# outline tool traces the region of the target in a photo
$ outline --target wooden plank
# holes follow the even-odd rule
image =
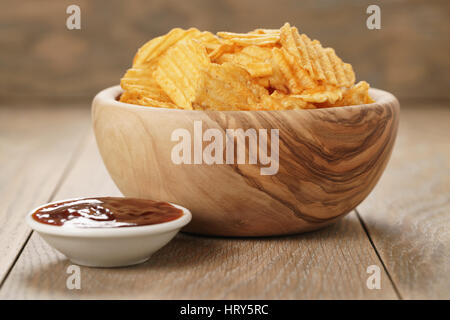
[[[2,107],[0,111],[0,284],[4,278],[29,235],[31,230],[24,223],[24,215],[34,207],[49,200],[81,141],[82,136],[86,136],[86,129],[89,125],[89,111],[85,108],[73,108],[69,107],[61,109],[57,108],[26,108],[22,107],[10,108]]]
[[[223,238],[203,237],[180,234],[168,245],[155,254],[147,263],[132,267],[112,269],[101,269],[81,267],[81,290],[66,290],[67,266],[71,264],[65,257],[48,246],[37,234],[33,234],[0,292],[0,299],[49,299],[92,298],[113,299],[117,298],[152,299],[265,299],[330,299],[334,298],[377,299],[381,298],[395,299],[396,295],[386,274],[382,272],[382,290],[369,290],[366,285],[367,274],[365,269],[370,265],[382,266],[354,212],[333,226],[317,232],[294,236],[267,238]],[[117,191],[106,173],[96,149],[95,140],[91,138],[76,164],[56,195],[57,199],[86,195],[116,195]]]
[[[389,165],[375,190],[358,208],[360,214],[378,251],[402,296],[407,299],[450,299],[450,151],[449,147],[450,133],[449,128],[450,112],[449,108],[432,108],[428,105],[427,108],[402,110],[400,129],[397,142]]]

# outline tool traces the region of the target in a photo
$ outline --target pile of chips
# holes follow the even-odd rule
[[[342,61],[332,48],[323,48],[319,41],[311,39],[286,23],[281,29],[259,29],[246,33],[219,32],[215,35],[209,32],[202,32],[194,28],[187,30],[176,28],[163,36],[155,38],[143,45],[138,51],[134,59],[132,68],[128,70],[121,80],[121,85],[124,90],[119,101],[145,106],[194,110],[273,110],[306,109],[373,103],[368,93],[369,83],[362,81],[355,85],[355,75],[351,65]]]

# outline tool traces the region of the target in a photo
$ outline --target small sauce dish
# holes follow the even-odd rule
[[[126,198],[106,198],[83,198],[62,200],[45,204],[30,211],[26,218],[28,225],[42,237],[46,242],[69,258],[74,264],[92,267],[118,267],[134,265],[147,261],[151,255],[169,242],[179,231],[183,227],[191,221],[192,215],[188,209],[171,203],[156,202],[149,200]],[[170,221],[164,220],[164,210],[172,210]],[[151,216],[156,212],[164,222],[159,223]],[[130,207],[130,201],[140,202],[140,207]],[[146,201],[150,202],[150,210],[146,210],[142,205]],[[113,215],[116,209],[120,210],[118,218]],[[121,201],[129,207],[120,208]],[[141,218],[140,214],[147,215],[149,218]],[[112,200],[112,205],[102,205]],[[153,203],[160,207],[152,208]],[[178,211],[177,216],[173,215],[174,211]],[[90,218],[93,224],[89,224]],[[55,211],[64,207],[63,210]]]

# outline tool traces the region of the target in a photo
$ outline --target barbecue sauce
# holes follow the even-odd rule
[[[109,197],[100,197],[98,198],[87,198],[72,200],[51,204],[39,209],[32,214],[33,219],[42,223],[57,226],[69,226],[81,228],[104,228],[131,227],[158,224],[174,220],[182,216],[183,211],[166,202],[162,202],[133,198]]]

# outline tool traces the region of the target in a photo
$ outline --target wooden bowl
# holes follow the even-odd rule
[[[379,179],[388,161],[395,141],[399,119],[399,103],[391,93],[372,88],[370,94],[377,101],[373,104],[308,110],[260,111],[190,111],[137,106],[116,101],[122,91],[118,85],[100,92],[94,99],[92,111],[93,125],[99,149],[110,175],[125,196],[154,199],[179,204],[191,210],[194,219],[183,231],[209,235],[232,236],[265,236],[297,233],[321,228],[335,221],[355,208],[371,191]],[[255,164],[236,164],[237,149],[229,164],[206,164],[200,155],[201,164],[175,164],[171,155],[176,144],[180,143],[171,139],[175,130],[187,132],[195,139],[194,124],[201,121],[203,132],[212,127],[225,136],[225,129],[268,129],[268,151],[274,143],[270,129],[279,129],[278,171],[272,175],[261,175],[261,168],[267,167],[259,161]],[[200,142],[200,146],[205,148],[210,142]],[[246,142],[246,153],[252,152]]]

